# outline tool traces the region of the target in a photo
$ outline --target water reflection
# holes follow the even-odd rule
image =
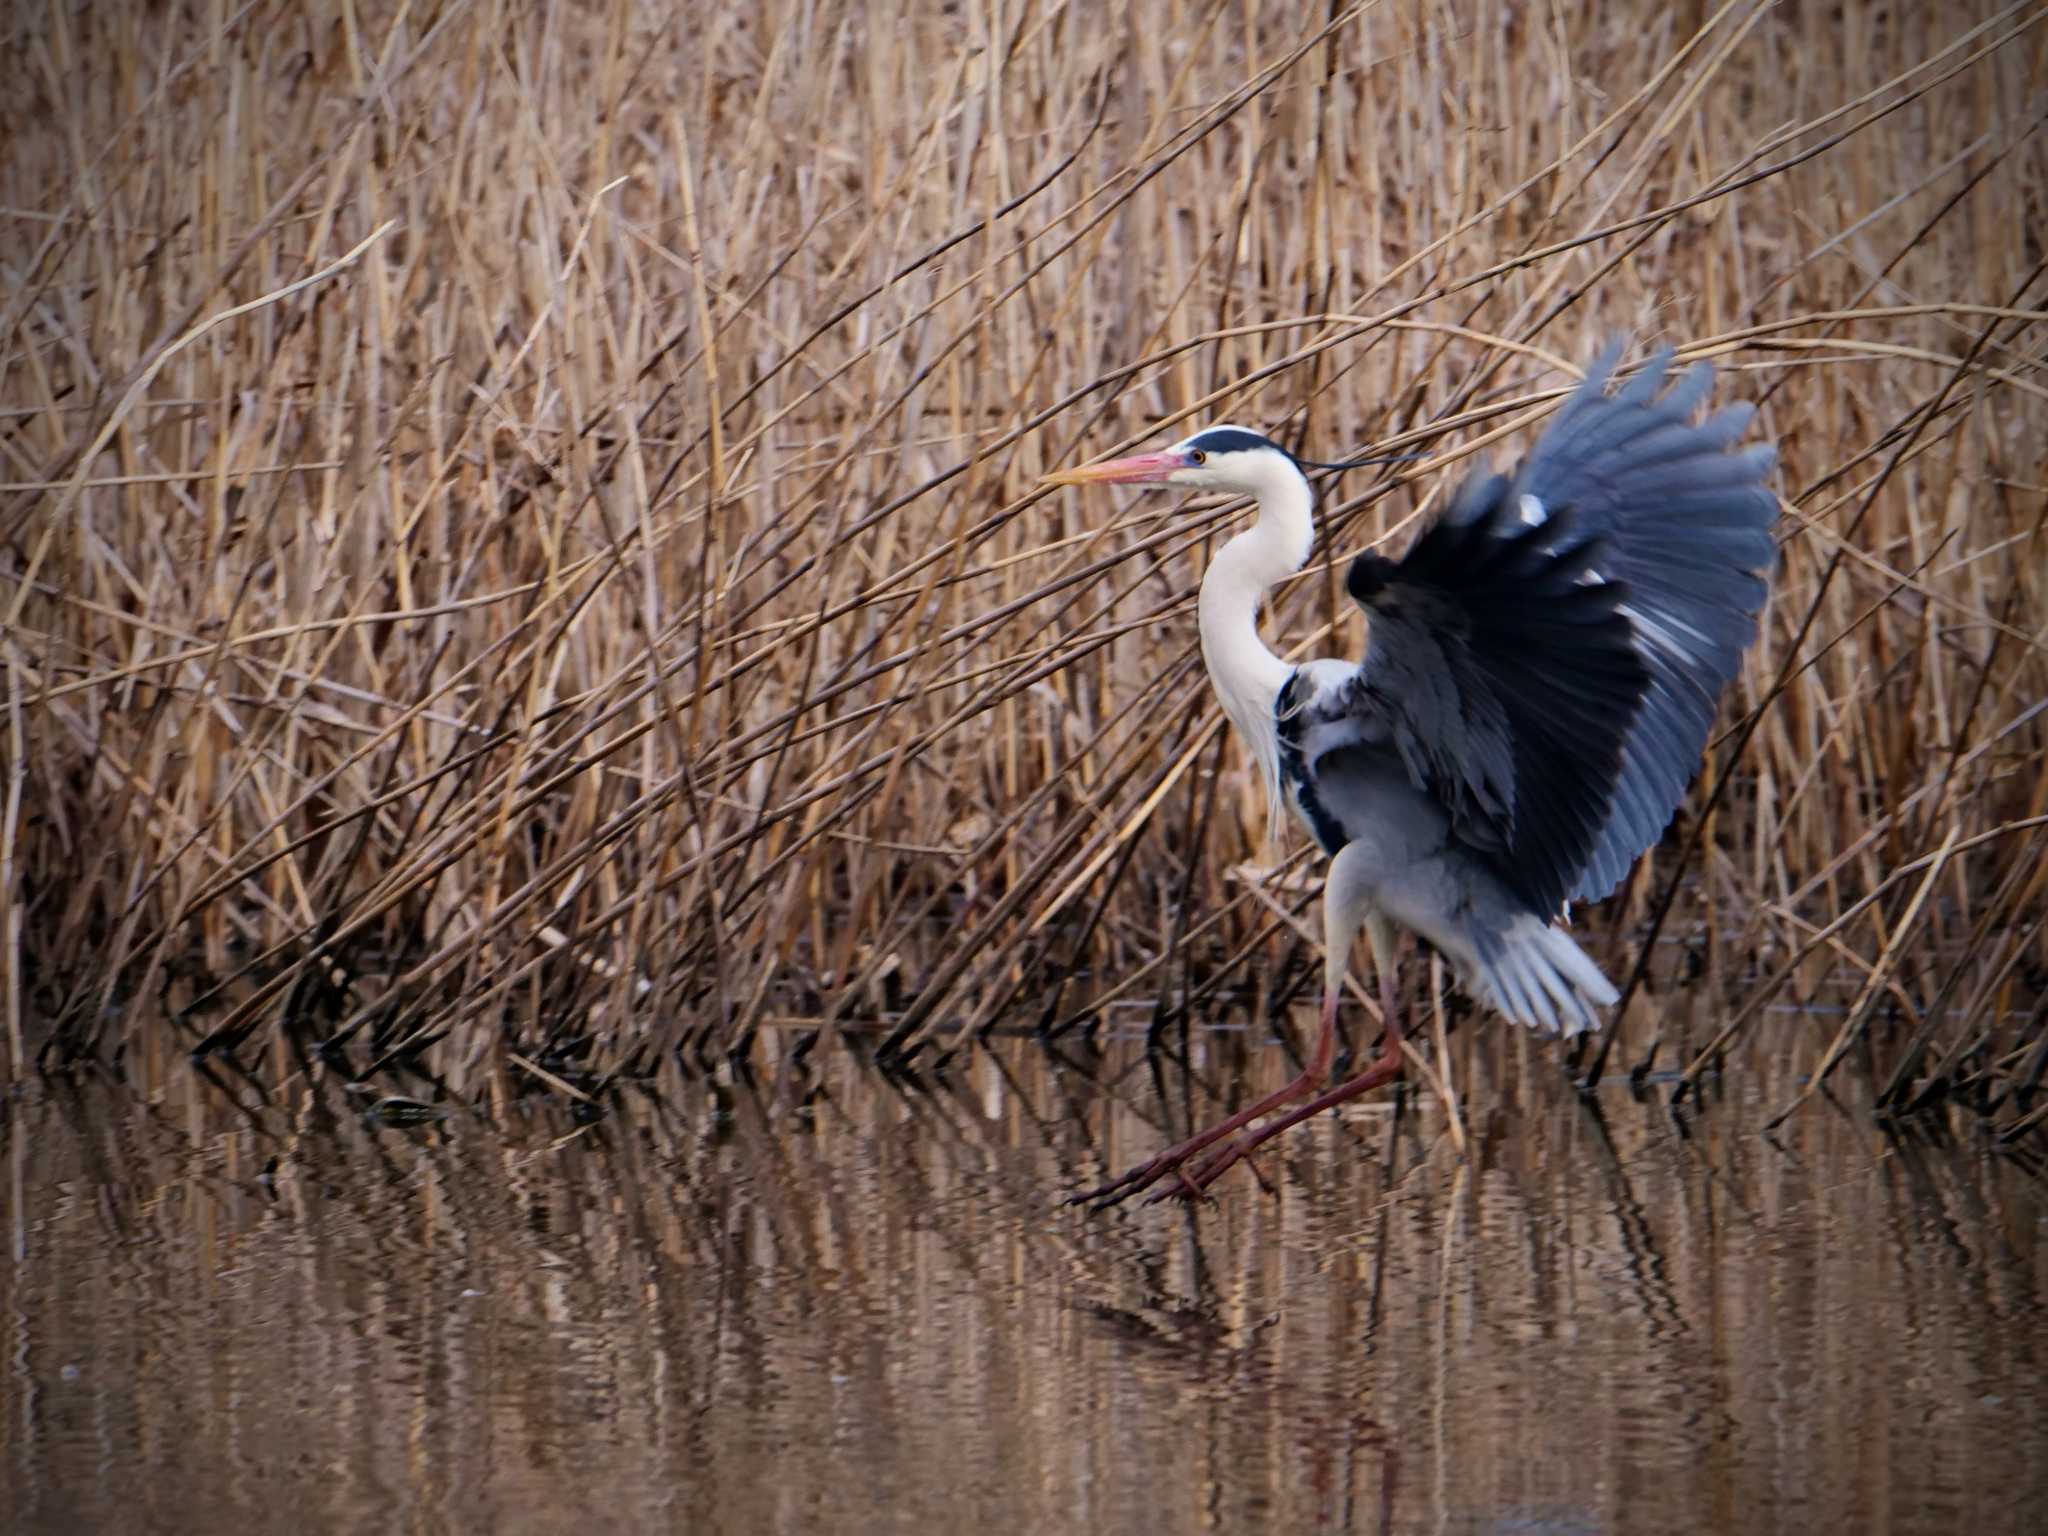
[[[1069,1212],[1056,1197],[1214,1109],[1179,1073],[1129,1075],[1113,1091],[1013,1044],[935,1084],[903,1085],[828,1052],[803,1085],[664,1083],[596,1122],[527,1100],[420,1124],[381,1124],[337,1083],[223,1094],[172,1069],[149,1100],[112,1086],[42,1090],[6,1108],[5,1452],[13,1531],[205,1528],[812,1531],[1324,1530],[1579,1533],[1774,1529],[1921,1531],[2033,1529],[2048,1495],[2042,1303],[2048,1204],[2035,1177],[1955,1127],[1955,1141],[1886,1139],[1858,1109],[1817,1100],[1767,1141],[1756,1130],[1797,1086],[1750,1078],[1683,1124],[1618,1090],[1582,1107],[1541,1052],[1466,1053],[1463,1143],[1429,1100],[1372,1104],[1306,1129],[1262,1164],[1276,1197],[1234,1178],[1214,1208]],[[1226,1049],[1222,1079],[1251,1092],[1287,1069],[1276,1054]]]

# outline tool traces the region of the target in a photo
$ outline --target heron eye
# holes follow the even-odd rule
[[[1197,466],[1203,465],[1206,461],[1206,455],[1204,451],[1199,449],[1192,449],[1190,452],[1190,457],[1193,464]]]

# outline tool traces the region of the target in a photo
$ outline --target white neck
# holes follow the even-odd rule
[[[1312,550],[1314,533],[1312,493],[1299,471],[1276,455],[1257,490],[1260,511],[1256,522],[1225,544],[1205,573],[1198,602],[1199,626],[1205,662],[1218,697],[1258,762],[1268,791],[1269,808],[1276,826],[1280,806],[1278,744],[1274,713],[1277,696],[1293,669],[1265,646],[1258,629],[1258,602],[1272,586],[1302,568]]]

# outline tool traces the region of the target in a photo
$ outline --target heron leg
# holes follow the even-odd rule
[[[1286,1085],[1224,1120],[1171,1147],[1106,1184],[1070,1197],[1067,1203],[1116,1204],[1170,1174],[1180,1174],[1169,1193],[1194,1194],[1199,1192],[1179,1170],[1189,1159],[1264,1116],[1317,1093],[1328,1083],[1335,1058],[1337,1018],[1348,954],[1360,924],[1367,921],[1369,876],[1351,844],[1333,857],[1324,893],[1325,983],[1318,1037],[1304,1071]],[[1381,941],[1376,929],[1373,942],[1377,956]],[[1370,923],[1384,925],[1385,920],[1374,915]]]
[[[1388,920],[1375,912],[1368,920],[1376,961],[1384,1032],[1381,1049],[1370,1067],[1248,1135],[1239,1137],[1209,1155],[1192,1170],[1181,1170],[1177,1188],[1155,1196],[1155,1200],[1173,1192],[1188,1198],[1199,1198],[1218,1177],[1268,1140],[1310,1118],[1399,1077],[1403,1069],[1401,1032],[1396,994],[1398,938]]]

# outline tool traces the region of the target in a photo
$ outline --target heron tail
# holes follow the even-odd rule
[[[1488,942],[1481,945],[1472,967],[1475,990],[1503,1015],[1542,1034],[1573,1036],[1600,1026],[1595,1009],[1613,1005],[1619,995],[1597,966],[1563,929],[1526,912],[1518,916]]]

